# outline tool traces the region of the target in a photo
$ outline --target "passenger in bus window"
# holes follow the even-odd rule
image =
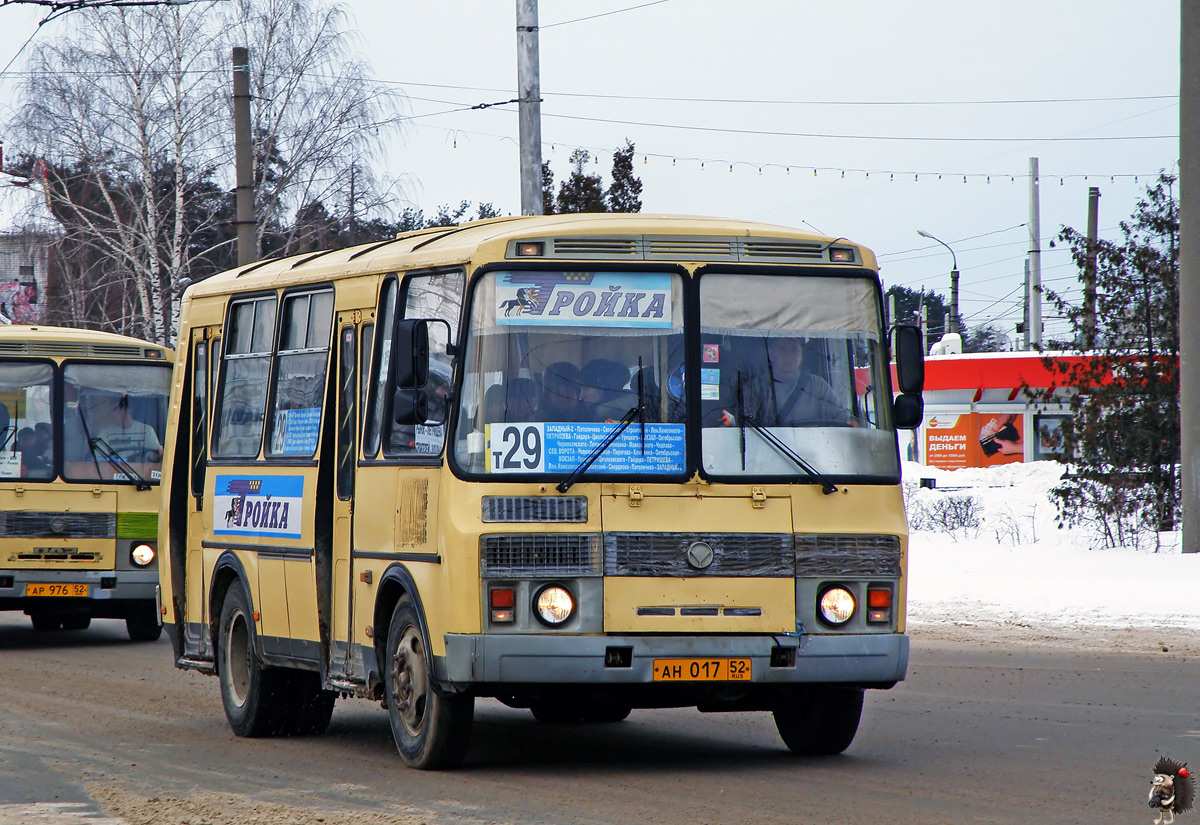
[[[7,405],[0,403],[0,450],[7,449],[12,438],[14,429],[11,424],[11,417]]]
[[[742,388],[744,408],[762,426],[859,426],[858,420],[852,415],[847,399],[840,398],[828,382],[813,372],[804,369],[805,345],[801,339],[791,336],[767,338],[763,351],[765,363],[756,366],[753,380]],[[737,423],[735,411],[723,409],[720,421],[729,427]]]
[[[141,421],[134,418],[130,409],[129,395],[123,395],[117,403],[114,419],[99,432],[98,436],[113,450],[127,460],[141,462],[161,462],[162,446],[153,428]]]
[[[629,370],[618,362],[607,359],[595,359],[587,364],[582,371],[581,378],[582,389],[580,397],[588,412],[588,420],[598,422],[608,422],[619,421],[632,406],[636,406],[636,396],[625,391],[630,377]]]
[[[570,362],[560,361],[548,366],[542,376],[542,390],[538,406],[539,417],[544,421],[557,422],[576,422],[589,420],[587,407],[580,401],[581,382],[578,368]]]
[[[50,458],[44,454],[50,445],[50,441],[44,433],[32,427],[23,427],[17,434],[16,448],[21,454],[21,460],[24,470],[24,475],[38,477],[48,476],[51,471],[51,465]]]
[[[534,403],[536,395],[536,386],[532,380],[527,378],[514,378],[507,384],[496,384],[489,387],[485,393],[480,424],[487,424],[503,422],[521,423],[533,421],[534,416]]]

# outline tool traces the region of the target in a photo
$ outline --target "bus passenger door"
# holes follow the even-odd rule
[[[191,374],[191,409],[189,418],[190,432],[185,443],[183,431],[176,443],[176,450],[184,449],[184,443],[189,444],[189,463],[186,523],[184,569],[182,577],[184,592],[175,594],[176,602],[183,602],[182,632],[184,654],[205,657],[213,655],[206,630],[208,619],[205,592],[207,580],[205,575],[203,541],[212,531],[211,511],[204,508],[208,455],[208,439],[211,390],[214,384],[211,372],[210,342],[207,338],[207,329],[192,330],[192,348],[188,364]]]
[[[350,313],[339,313],[337,319],[338,334],[335,359],[337,366],[335,420],[336,442],[334,450],[335,470],[332,522],[332,555],[330,660],[327,664],[330,676],[353,677],[351,620],[352,564],[354,494],[357,458],[357,431],[359,384],[358,366],[359,356],[358,333],[354,323],[362,313],[355,311]]]

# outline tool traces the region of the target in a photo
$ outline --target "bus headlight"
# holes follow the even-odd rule
[[[573,614],[575,607],[574,599],[565,587],[555,584],[550,584],[538,591],[534,599],[534,612],[538,619],[543,623],[549,626],[559,626],[566,622]]]
[[[156,555],[156,551],[152,545],[145,543],[141,543],[134,546],[130,553],[131,560],[135,566],[141,567],[145,567],[152,563]]]
[[[846,588],[839,586],[827,588],[821,595],[819,601],[819,609],[822,619],[832,625],[843,625],[853,616],[856,606],[854,597]]]

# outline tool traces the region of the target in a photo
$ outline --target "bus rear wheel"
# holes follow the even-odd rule
[[[337,697],[336,693],[322,689],[321,678],[318,673],[310,671],[295,671],[287,674],[289,696],[291,705],[286,726],[288,735],[313,736],[324,733],[330,723]]]
[[[432,658],[416,610],[407,595],[396,604],[388,631],[385,659],[385,692],[390,724],[398,750],[404,762],[414,768],[434,770],[452,767],[461,762],[466,753],[473,717],[474,697],[443,694],[436,689],[432,671]]]
[[[133,641],[155,641],[161,636],[162,628],[159,623],[155,605],[152,601],[131,607],[125,618],[128,637]]]
[[[240,582],[231,585],[222,606],[218,635],[218,666],[222,701],[229,725],[235,734],[242,737],[274,736],[286,733],[290,706],[287,672],[263,667],[256,657],[254,646],[254,623],[245,591]]]
[[[815,686],[794,694],[774,709],[774,718],[779,734],[789,749],[797,755],[824,756],[840,754],[852,743],[860,722],[863,703],[863,690],[858,688]]]

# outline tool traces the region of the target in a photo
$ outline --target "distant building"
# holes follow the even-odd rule
[[[41,183],[25,178],[0,173],[0,324],[37,323],[44,319],[50,245],[61,235],[61,229],[48,207]]]
[[[925,359],[924,414],[923,424],[902,447],[902,458],[945,469],[988,466],[1056,458],[1058,453],[1057,431],[1069,414],[1069,396],[1075,389],[1061,386],[1062,378],[1047,368],[1040,353],[1030,352],[963,354],[952,349],[946,355],[940,350]],[[1089,356],[1063,353],[1047,353],[1060,363],[1077,362]],[[1036,402],[1029,399],[1026,388],[1042,392],[1051,391],[1053,400]]]

